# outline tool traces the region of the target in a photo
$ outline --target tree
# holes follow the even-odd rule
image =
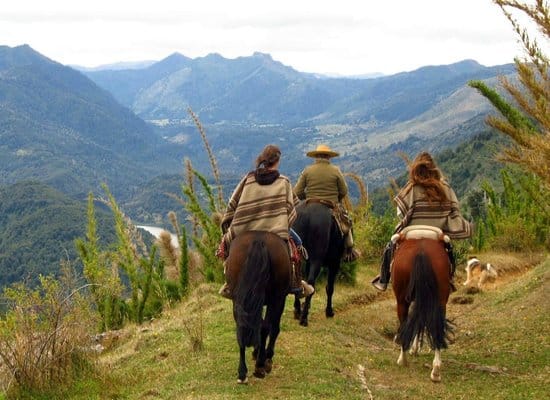
[[[534,174],[541,179],[542,190],[550,193],[550,79],[549,72],[550,62],[535,39],[531,38],[526,29],[519,24],[512,13],[524,14],[535,26],[541,35],[541,39],[546,43],[550,41],[550,13],[548,2],[544,0],[535,0],[533,4],[514,0],[493,0],[501,9],[519,36],[526,54],[522,60],[516,56],[515,60],[520,86],[515,84],[505,77],[500,77],[500,81],[505,90],[510,94],[517,106],[513,106],[506,101],[494,90],[489,88],[482,81],[473,81],[469,84],[480,91],[500,112],[502,117],[491,116],[487,117],[487,124],[513,139],[513,144],[504,150],[500,158],[504,161],[518,165],[526,171]]]

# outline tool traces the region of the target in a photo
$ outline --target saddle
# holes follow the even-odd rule
[[[338,203],[334,203],[333,201],[324,199],[312,198],[306,200],[306,205],[312,203],[319,203],[324,205],[332,210],[332,214],[342,235],[345,236],[350,230],[352,226],[352,221],[346,209],[342,205]]]
[[[398,243],[404,240],[413,239],[428,239],[442,241],[446,243],[450,243],[450,238],[439,228],[431,226],[425,225],[411,225],[404,228],[401,232],[394,234],[391,238],[392,243]]]

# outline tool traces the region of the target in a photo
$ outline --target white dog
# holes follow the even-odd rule
[[[467,275],[467,280],[462,284],[466,286],[471,284],[473,279],[473,270],[477,267],[479,267],[481,272],[477,286],[479,288],[490,278],[495,279],[498,274],[496,269],[489,263],[481,263],[477,257],[473,256],[469,258],[467,264],[465,268]]]

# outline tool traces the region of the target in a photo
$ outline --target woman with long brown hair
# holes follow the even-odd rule
[[[221,221],[221,226],[223,234],[221,249],[222,259],[227,256],[231,241],[238,235],[248,231],[265,231],[275,233],[287,242],[291,236],[290,228],[297,216],[295,206],[298,200],[294,195],[290,181],[287,177],[279,173],[278,168],[280,164],[281,152],[278,146],[272,145],[266,145],[256,160],[256,168],[246,174],[237,186],[232,195],[225,213]],[[303,281],[292,280],[295,286],[292,291],[298,294],[311,294],[314,290],[312,286]],[[231,289],[225,284],[220,291],[221,296],[231,298]]]
[[[430,154],[422,151],[409,166],[409,180],[394,199],[397,206],[397,212],[401,220],[395,229],[395,233],[401,232],[405,227],[413,225],[425,225],[440,228],[450,239],[463,239],[471,236],[471,224],[461,216],[456,195],[444,178],[443,175]],[[391,241],[385,248],[381,266],[380,275],[371,282],[376,289],[385,291],[390,278],[390,267],[393,250],[393,244]],[[448,242],[447,247],[452,267],[451,278],[454,273],[455,266],[452,246]]]

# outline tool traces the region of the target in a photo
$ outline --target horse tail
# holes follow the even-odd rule
[[[438,283],[430,260],[422,250],[415,257],[408,288],[407,289],[407,296],[413,303],[407,319],[400,327],[398,333],[398,338],[401,345],[405,350],[409,349],[414,338],[418,336],[422,344],[425,335],[428,339],[430,346],[435,349],[447,348],[447,344],[448,334],[452,331],[450,322],[446,319],[445,310],[440,304],[439,297]]]
[[[270,273],[270,260],[267,248],[264,242],[259,239],[255,239],[252,243],[251,247],[241,271],[234,293],[234,303],[233,310],[237,328],[237,339],[240,347],[254,346],[260,344],[260,334],[263,304],[264,306],[266,288]]]

